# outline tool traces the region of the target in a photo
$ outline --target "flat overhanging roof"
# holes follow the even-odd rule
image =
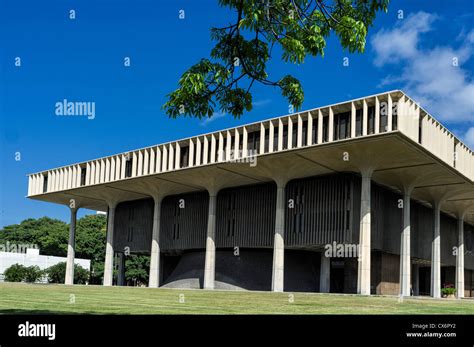
[[[376,134],[324,143],[263,154],[256,156],[256,166],[248,162],[222,162],[183,168],[171,171],[126,178],[110,182],[100,183],[29,196],[33,199],[66,205],[74,198],[78,206],[106,212],[108,199],[112,197],[117,201],[135,200],[151,197],[152,187],[158,187],[167,195],[206,190],[211,181],[221,188],[233,187],[272,181],[276,172],[288,179],[293,179],[340,172],[360,172],[361,167],[369,165],[373,168],[373,181],[400,192],[407,183],[415,181],[412,195],[413,199],[430,204],[437,199],[444,199],[441,210],[452,215],[457,215],[466,208],[470,208],[465,217],[466,222],[474,225],[474,184],[472,180],[400,131],[392,132]]]
[[[360,172],[368,169],[373,171],[372,180],[398,191],[413,188],[412,198],[427,203],[443,200],[442,211],[458,215],[467,210],[466,220],[474,225],[474,153],[465,145],[403,92],[397,90],[233,128],[62,167],[29,175],[28,198],[67,205],[73,198],[79,207],[103,211],[107,210],[108,203],[196,191],[205,190],[211,187],[226,188],[272,181],[278,176],[286,180],[339,172]],[[256,153],[248,153],[251,147]]]

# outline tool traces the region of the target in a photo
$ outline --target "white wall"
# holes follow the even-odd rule
[[[0,252],[0,281],[3,281],[3,274],[6,269],[15,264],[19,264],[27,267],[30,266],[37,266],[42,270],[61,262],[66,262],[66,257],[49,256],[45,255],[40,255],[38,249],[27,249],[27,253]],[[90,271],[90,259],[83,259],[75,258],[75,264],[77,264],[89,271]]]

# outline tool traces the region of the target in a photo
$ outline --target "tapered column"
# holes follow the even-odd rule
[[[74,271],[75,249],[75,240],[76,226],[77,212],[77,208],[70,208],[70,220],[69,237],[67,253],[66,269],[65,278],[65,285],[72,285],[74,282]]]
[[[272,291],[278,292],[282,292],[284,289],[284,241],[285,197],[285,184],[281,183],[277,183],[277,190],[276,213],[275,225],[274,244],[273,256],[272,279]]]
[[[411,271],[410,236],[411,229],[410,220],[410,192],[405,192],[403,202],[403,229],[401,234],[400,257],[400,296],[410,296],[411,292]]]
[[[456,261],[456,294],[457,298],[464,298],[464,219],[461,215],[458,220],[458,247]]]
[[[206,251],[205,258],[204,285],[204,289],[214,289],[215,275],[215,259],[216,255],[215,238],[216,216],[216,198],[217,192],[211,192],[210,190],[209,195],[208,224],[207,229]]]
[[[359,247],[358,272],[358,294],[366,295],[370,295],[371,291],[370,280],[371,260],[371,180],[372,170],[362,170],[361,199]]]
[[[435,298],[440,298],[441,282],[441,274],[440,251],[440,202],[436,202],[434,205],[434,226],[432,244],[431,270],[431,296]]]
[[[105,258],[103,286],[112,286],[113,282],[113,262],[114,254],[113,241],[114,227],[115,209],[115,205],[111,205],[113,206],[109,206],[108,214],[107,229],[106,253]]]
[[[160,284],[160,251],[159,240],[160,224],[161,202],[161,198],[155,198],[154,201],[153,226],[152,229],[152,240],[151,251],[150,264],[149,283],[149,287],[158,288]]]
[[[321,255],[320,277],[320,292],[323,293],[329,293],[330,291],[330,258],[325,256],[325,252],[322,252]]]

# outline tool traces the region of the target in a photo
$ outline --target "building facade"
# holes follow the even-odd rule
[[[458,297],[474,296],[474,156],[471,150],[403,92],[393,91],[211,133],[36,173],[29,175],[28,198],[68,205],[71,211],[71,222],[66,283],[71,284],[74,255],[75,221],[78,207],[108,212],[107,238],[104,285],[112,285],[114,261],[123,270],[125,252],[151,254],[149,287],[226,288],[235,289],[383,294],[441,296],[442,286],[455,285]],[[116,283],[122,283],[121,269]]]

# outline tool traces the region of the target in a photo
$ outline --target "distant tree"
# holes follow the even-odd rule
[[[61,221],[45,217],[37,219],[28,219],[23,221],[19,224],[9,225],[0,230],[0,243],[5,245],[7,241],[13,244],[32,244],[37,245],[40,250],[41,254],[48,255],[65,257],[67,254],[67,247],[69,235],[69,225]],[[102,215],[88,215],[81,218],[77,221],[76,232],[76,249],[75,256],[79,258],[91,259],[91,269],[86,269],[91,271],[90,283],[101,283],[103,274],[103,264],[105,256],[106,230],[106,217]]]
[[[77,284],[86,284],[89,282],[90,274],[89,270],[84,268],[77,264],[75,264],[74,275],[74,283]]]
[[[103,275],[103,266],[105,259],[106,231],[106,216],[102,215],[87,215],[77,221],[76,244],[76,256],[79,258],[91,259],[91,272],[90,283],[97,284],[101,283]]]
[[[146,285],[148,282],[149,275],[150,257],[145,255],[136,255],[132,254],[126,258],[125,263],[125,279],[129,285],[139,286],[142,285]]]
[[[386,11],[390,0],[218,0],[219,5],[230,9],[235,15],[234,20],[225,26],[211,29],[211,37],[216,43],[210,54],[210,58],[204,58],[184,72],[179,80],[177,89],[168,95],[168,99],[163,107],[169,116],[175,118],[179,116],[211,117],[216,110],[231,114],[236,118],[252,108],[252,95],[250,91],[255,82],[281,89],[282,94],[296,110],[300,108],[304,99],[304,93],[300,81],[291,75],[282,76],[275,80],[270,79],[267,68],[275,47],[285,63],[302,64],[307,56],[323,56],[327,38],[332,34],[338,37],[341,46],[351,52],[364,52],[368,28],[372,25],[378,11]],[[318,83],[324,82],[317,79],[316,72],[314,76]]]
[[[61,284],[65,282],[66,262],[60,262],[50,267],[45,270],[45,274],[47,274],[49,283],[59,283]],[[89,279],[89,271],[76,263],[74,266],[74,284],[86,284]]]
[[[6,226],[0,231],[0,243],[5,244],[8,240],[10,243],[23,244],[36,244],[43,254],[55,256],[65,256],[67,252],[68,234],[68,225],[62,221],[45,217],[37,219],[27,219],[18,224]]]

